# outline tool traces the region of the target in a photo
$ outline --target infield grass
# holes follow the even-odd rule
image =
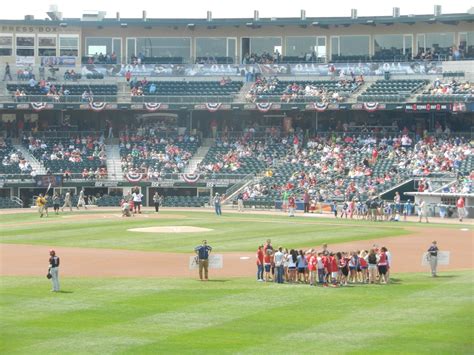
[[[363,240],[407,234],[404,224],[370,222],[297,217],[292,219],[286,216],[238,214],[227,213],[218,218],[213,213],[191,212],[163,212],[156,218],[151,213],[133,218],[121,218],[119,211],[115,213],[109,212],[105,219],[103,213],[65,213],[58,216],[50,214],[50,217],[41,219],[35,214],[30,213],[0,216],[0,242],[39,245],[48,245],[72,247],[101,248],[179,252],[189,252],[190,247],[204,239],[210,240],[218,252],[254,251],[256,247],[270,237],[275,244],[282,243],[289,248],[309,247],[327,242],[333,244],[358,240]],[[192,226],[213,229],[208,232],[174,234],[176,233],[140,233],[127,231],[127,229],[152,226]]]
[[[29,277],[1,277],[0,317],[2,326],[0,352],[4,354],[41,354],[174,353],[251,354],[274,353],[296,354],[307,353],[400,353],[473,354],[473,271],[443,273],[439,278],[433,279],[425,274],[397,274],[390,285],[359,285],[334,289],[299,285],[257,283],[252,279],[223,279],[204,283],[188,279],[97,279],[67,278],[62,280],[63,293],[49,293],[50,286],[48,280]]]

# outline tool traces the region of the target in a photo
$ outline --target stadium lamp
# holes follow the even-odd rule
[[[195,24],[194,23],[191,23],[187,24],[188,29],[194,30],[193,29],[195,28]]]
[[[58,25],[61,27],[66,27],[69,25],[67,23],[63,22]]]
[[[126,28],[124,27],[128,27],[128,24],[126,23],[121,23],[120,26]]]
[[[253,27],[253,23],[251,22],[247,22],[246,25],[248,27]]]
[[[313,26],[318,26],[319,24],[319,22],[317,21],[313,22],[312,23]]]

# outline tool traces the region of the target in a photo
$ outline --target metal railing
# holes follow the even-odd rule
[[[86,98],[83,99],[81,95],[66,95],[58,96],[36,95],[17,96],[13,95],[10,96],[6,95],[1,97],[2,101],[6,99],[4,102],[31,103],[32,102],[57,103],[79,103],[88,104],[92,102],[117,102],[118,95],[93,95],[92,99]]]

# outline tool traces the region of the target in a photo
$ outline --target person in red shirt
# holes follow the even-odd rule
[[[378,152],[376,148],[374,148],[372,152],[372,164],[375,164],[377,160],[378,154]]]
[[[388,260],[387,253],[386,255],[387,249],[384,247],[382,247],[379,255],[378,266],[379,276],[380,274],[379,282],[382,283],[387,283],[387,273],[389,265]]]
[[[366,257],[368,253],[368,251],[364,250],[360,252],[359,257],[359,263],[362,276],[362,282],[364,283],[368,283],[368,263],[366,259]]]
[[[258,248],[256,256],[257,272],[257,281],[263,281],[264,260],[264,258],[263,245],[260,245]]]
[[[273,261],[273,249],[267,249],[265,253],[264,254],[264,261],[263,259],[264,265],[265,276],[264,280],[265,282],[272,281],[271,274],[271,268]]]
[[[331,252],[329,256],[328,271],[329,272],[330,272],[331,281],[332,285],[336,286],[337,284],[339,273],[337,259],[335,254]]]
[[[460,196],[457,201],[456,204],[459,221],[462,222],[464,217],[465,217],[466,213],[465,207],[465,203],[464,198]]]
[[[294,195],[292,195],[288,198],[289,216],[290,217],[294,217],[294,215],[296,207],[296,200]]]

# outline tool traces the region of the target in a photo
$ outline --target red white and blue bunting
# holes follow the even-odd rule
[[[34,111],[39,111],[43,110],[47,108],[47,103],[45,102],[31,102],[31,106]]]
[[[268,112],[272,107],[272,103],[270,102],[266,102],[268,103],[256,103],[256,105],[257,109],[261,112]]]
[[[161,108],[161,103],[157,103],[145,102],[145,107],[147,111],[152,112],[156,111]]]
[[[89,105],[90,109],[97,112],[104,110],[106,108],[107,104],[106,102],[91,102]]]
[[[132,183],[136,183],[142,180],[143,178],[143,174],[141,173],[131,172],[129,172],[125,174],[125,178],[130,182]]]
[[[313,105],[315,110],[321,112],[325,111],[328,107],[329,104],[326,102],[314,102]]]
[[[193,184],[195,183],[200,179],[200,175],[198,174],[183,174],[182,176],[182,180],[189,184]]]
[[[220,109],[221,105],[221,103],[206,103],[206,109],[210,112],[215,112]]]
[[[379,104],[376,102],[365,102],[363,105],[364,109],[369,112],[373,112],[377,110]]]

